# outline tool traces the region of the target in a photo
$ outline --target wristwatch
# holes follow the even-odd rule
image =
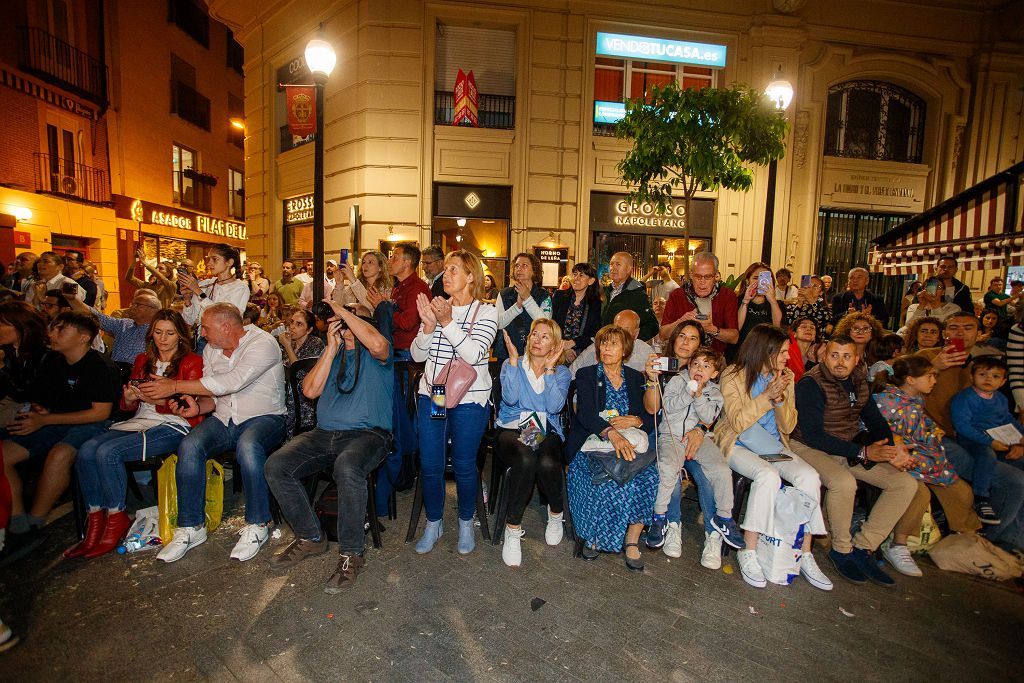
[[[695,427],[696,429],[700,429],[703,433],[708,434],[709,430],[708,426],[702,423],[698,423]]]
[[[200,292],[200,294],[198,295],[200,299],[207,299],[208,297],[206,293],[204,292]]]
[[[856,458],[859,464],[866,465],[868,462],[867,446],[863,446],[859,451]]]

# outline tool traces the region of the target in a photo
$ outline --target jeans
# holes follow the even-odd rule
[[[730,518],[733,505],[732,479],[730,470],[721,452],[712,440],[705,438],[691,460],[687,461],[684,455],[684,444],[666,434],[658,437],[658,465],[660,481],[654,511],[658,514],[666,513],[680,471],[684,466],[691,475],[695,473],[694,482],[698,487],[698,495],[704,515],[709,518],[716,514],[724,518]]]
[[[988,498],[995,474],[997,459],[995,451],[989,445],[960,438],[956,440],[958,444],[971,455],[973,461],[972,478],[971,482],[973,493],[976,498]]]
[[[176,429],[166,425],[159,425],[142,432],[130,432],[111,430],[90,439],[79,448],[75,465],[78,481],[86,504],[90,507],[97,507],[113,510],[123,510],[125,506],[127,479],[124,463],[143,460],[143,438],[145,438],[146,458],[156,457],[173,453],[185,436]]]
[[[322,531],[302,480],[319,472],[331,470],[338,490],[337,536],[340,554],[361,554],[365,546],[364,522],[367,500],[367,478],[383,461],[390,447],[390,439],[384,431],[360,430],[329,431],[316,428],[294,437],[268,459],[264,469],[267,482],[296,538],[310,540],[321,538]]]
[[[990,503],[1003,521],[986,532],[986,536],[992,541],[1010,545],[1024,550],[1024,468],[1024,460],[1018,460],[1013,462],[997,461],[990,491]],[[947,457],[961,477],[972,482],[975,463],[974,457],[952,438],[944,437],[942,441]]]
[[[557,514],[563,512],[563,504],[561,482],[563,473],[562,450],[563,442],[557,434],[551,433],[543,440],[536,451],[519,441],[519,430],[499,428],[496,443],[495,454],[504,466],[510,467],[506,524],[515,526],[519,525],[535,484],[547,499],[551,512]]]
[[[477,466],[477,453],[490,411],[488,406],[472,403],[466,403],[447,409],[447,419],[442,420],[430,418],[430,397],[419,395],[417,399],[419,426],[419,438],[423,499],[428,521],[437,521],[442,519],[445,494],[444,474],[448,439],[451,439],[451,453],[455,475],[458,500],[459,520],[469,521],[473,518],[480,475]]]
[[[253,417],[238,425],[231,421],[225,426],[217,417],[210,415],[182,439],[179,447],[176,480],[178,495],[178,527],[192,527],[203,525],[205,517],[206,461],[234,448],[246,500],[245,519],[248,524],[263,524],[271,520],[269,492],[264,474],[264,468],[268,454],[281,444],[286,435],[286,415],[268,415]]]
[[[411,361],[411,356],[408,350],[395,348],[394,353],[396,382],[393,394],[393,448],[386,458],[376,485],[376,498],[375,502],[378,515],[384,515],[394,486],[392,482],[397,481],[405,454],[413,452],[417,449],[416,414],[408,409],[407,400],[410,395],[415,395],[416,386],[408,386],[410,377],[406,369],[406,363]]]

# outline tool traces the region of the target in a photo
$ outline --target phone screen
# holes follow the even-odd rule
[[[801,283],[800,287],[805,288],[810,287],[811,283],[811,275],[801,275]]]
[[[930,278],[925,285],[925,289],[928,294],[932,296],[936,296],[940,283],[940,281],[936,278]]]
[[[341,249],[339,256],[339,265],[345,265],[348,263],[349,249]]]
[[[63,294],[68,295],[77,295],[78,285],[74,283],[70,282],[64,282],[62,286],[61,290]]]
[[[772,274],[768,271],[764,271],[759,274],[758,279],[758,285],[757,289],[760,294],[766,294],[772,286]]]
[[[963,339],[957,338],[947,340],[949,345],[954,347],[958,353],[962,353],[965,351],[965,347]]]
[[[430,417],[433,419],[446,419],[446,393],[444,385],[433,385],[431,391],[431,406]]]

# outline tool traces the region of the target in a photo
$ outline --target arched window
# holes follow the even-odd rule
[[[829,88],[826,122],[825,155],[866,159],[918,163],[922,160],[925,105],[923,99],[903,88],[889,83],[877,81],[849,81]]]

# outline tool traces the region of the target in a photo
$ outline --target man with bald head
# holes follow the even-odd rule
[[[659,333],[658,321],[655,315],[644,285],[632,277],[634,262],[633,256],[627,252],[618,252],[612,255],[609,265],[609,276],[612,282],[604,288],[604,305],[602,309],[602,325],[612,324],[616,316],[621,312],[627,310],[633,311],[637,315],[639,322],[639,339],[649,340]],[[633,356],[637,356],[635,350]]]
[[[113,318],[86,304],[74,297],[64,297],[74,311],[94,316],[102,330],[115,338],[110,357],[114,362],[131,365],[139,354],[146,352],[146,337],[151,323],[156,314],[162,307],[160,300],[151,289],[138,289],[135,294],[124,318]]]
[[[654,352],[650,345],[638,337],[641,328],[640,318],[634,310],[623,310],[614,317],[611,324],[623,329],[634,338],[634,344],[633,351],[630,357],[624,361],[625,365],[641,372],[645,372],[647,360]],[[577,357],[570,367],[571,374],[574,379],[577,371],[583,368],[597,363],[595,345],[591,344],[581,353]]]

